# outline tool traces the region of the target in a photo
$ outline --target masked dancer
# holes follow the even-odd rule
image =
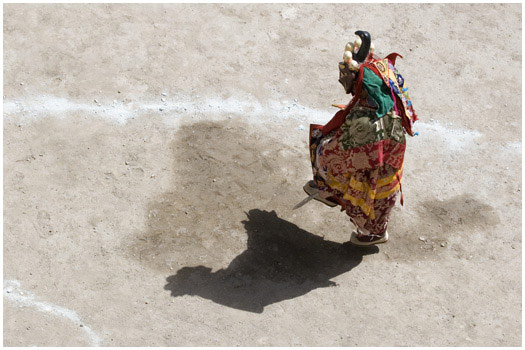
[[[332,207],[338,206],[345,211],[356,228],[351,234],[350,243],[362,246],[384,243],[388,240],[387,224],[398,193],[401,189],[404,155],[406,144],[406,135],[414,136],[412,126],[417,117],[408,94],[408,88],[403,77],[395,66],[396,58],[402,56],[396,53],[391,53],[382,59],[374,54],[374,47],[369,33],[365,31],[356,31],[357,39],[346,44],[342,62],[339,63],[339,80],[347,94],[354,96],[347,105],[335,105],[340,109],[326,125],[310,124],[310,153],[313,172],[313,181],[309,181],[304,187],[305,191],[314,198]],[[399,200],[403,204],[402,192]]]

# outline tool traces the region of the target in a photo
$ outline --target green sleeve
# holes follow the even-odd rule
[[[382,117],[394,107],[394,101],[392,100],[391,93],[390,89],[385,85],[382,79],[375,74],[368,68],[364,68],[363,85],[370,97],[375,101],[378,106],[376,113],[377,117],[380,118]]]

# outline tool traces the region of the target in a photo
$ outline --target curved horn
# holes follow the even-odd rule
[[[355,55],[354,53],[354,58],[357,62],[361,63],[364,62],[369,53],[370,48],[371,40],[370,34],[366,31],[362,31],[360,30],[355,32],[355,34],[361,38],[362,42],[361,46],[359,50]]]

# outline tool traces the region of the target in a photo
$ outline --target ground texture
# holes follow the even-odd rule
[[[293,346],[521,346],[521,301],[521,172],[521,4],[394,5],[316,4],[91,5],[5,4],[4,9],[4,114],[3,118],[4,194],[4,346],[190,346],[194,345]],[[302,186],[311,176],[307,143],[309,123],[326,123],[336,111],[329,105],[349,101],[336,79],[344,47],[357,29],[370,30],[379,56],[396,51],[405,57],[396,63],[408,83],[420,120],[415,127],[420,136],[408,139],[403,186],[405,205],[394,210],[389,228],[391,240],[380,247],[360,250],[347,245],[353,227],[345,214],[312,201],[296,211],[291,208],[305,197]]]

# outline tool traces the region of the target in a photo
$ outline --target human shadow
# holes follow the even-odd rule
[[[329,287],[337,284],[329,279],[351,270],[361,262],[364,255],[378,253],[378,247],[356,248],[346,243],[342,244],[326,240],[302,229],[294,224],[279,218],[275,212],[253,209],[246,213],[248,220],[242,221],[248,235],[247,249],[233,260],[227,268],[212,272],[211,268],[203,266],[184,267],[168,278],[164,289],[171,291],[171,296],[196,295],[226,306],[255,313],[262,313],[265,306],[278,302],[298,297],[318,288]]]

